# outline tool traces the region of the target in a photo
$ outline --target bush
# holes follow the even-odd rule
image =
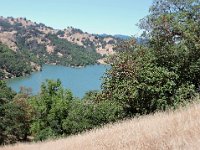
[[[117,103],[113,103],[109,101],[106,101],[94,104],[83,101],[77,101],[73,103],[68,115],[68,116],[63,122],[63,127],[65,131],[66,136],[67,135],[79,133],[89,129],[94,129],[92,128],[98,127],[107,123],[114,122],[119,119],[123,118],[123,114],[122,109]]]

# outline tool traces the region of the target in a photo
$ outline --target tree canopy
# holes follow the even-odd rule
[[[107,99],[119,102],[123,107],[126,112],[130,115],[151,113],[157,110],[164,110],[170,107],[175,107],[179,104],[185,103],[191,100],[191,99],[199,89],[200,79],[199,61],[200,55],[199,39],[200,35],[200,1],[196,0],[155,0],[150,10],[150,14],[140,21],[140,27],[146,31],[145,38],[148,38],[148,43],[142,46],[135,44],[127,45],[125,48],[128,52],[121,53],[116,57],[111,69],[107,74],[103,85],[102,98],[99,99]]]

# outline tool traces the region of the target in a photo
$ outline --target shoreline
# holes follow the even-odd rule
[[[40,72],[44,69],[42,69],[44,65],[57,66],[69,67],[70,68],[81,69],[89,66],[98,65],[110,65],[106,63],[102,63],[98,62],[94,64],[91,64],[83,66],[68,66],[57,64],[52,63],[46,64],[41,65],[40,69],[39,70],[35,70],[31,72],[30,73],[30,74],[25,74],[21,76],[17,76],[13,75],[10,77],[0,79],[4,81],[11,79],[20,78],[21,77],[25,77],[31,75],[32,73],[39,72]]]

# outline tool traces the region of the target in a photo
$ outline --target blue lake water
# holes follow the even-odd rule
[[[8,86],[12,88],[14,91],[19,92],[21,86],[22,87],[27,87],[32,89],[32,94],[37,94],[40,90],[41,83],[45,81],[47,79],[51,79],[53,80],[60,79],[62,83],[63,87],[71,90],[75,96],[82,98],[84,96],[85,92],[92,90],[100,90],[102,81],[102,78],[106,70],[110,68],[110,66],[106,65],[95,65],[89,66],[82,68],[74,68],[62,66],[46,65],[44,65],[41,72],[35,72],[30,75],[25,77],[21,77],[7,80],[6,82]]]

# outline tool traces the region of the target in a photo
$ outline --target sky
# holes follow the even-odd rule
[[[52,27],[56,29],[62,29],[66,28],[70,26],[81,29],[85,32],[99,34],[105,33],[114,35],[115,34],[120,34],[132,36],[137,36],[141,33],[140,29],[136,25],[139,21],[139,20],[148,15],[148,10],[151,5],[153,0],[0,0],[0,16],[6,17],[10,16],[15,17],[24,17],[31,21],[39,23],[43,23],[48,26]]]

